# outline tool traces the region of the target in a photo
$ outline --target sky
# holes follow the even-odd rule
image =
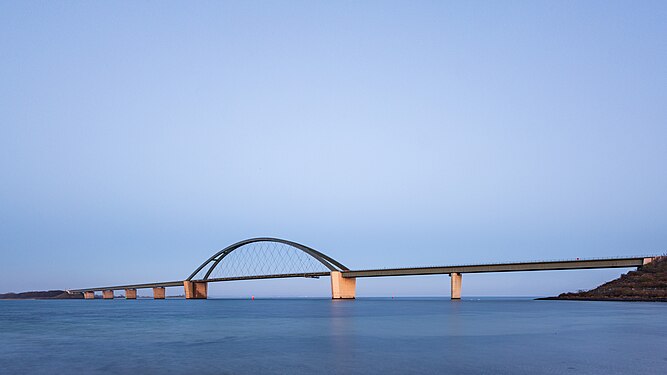
[[[655,254],[667,253],[667,16],[667,3],[660,1],[502,1],[334,1],[64,2],[0,1],[0,292],[73,288],[183,279],[214,252],[244,238],[267,236],[290,239],[322,251],[352,269],[440,265]],[[595,287],[628,269],[463,275],[463,296],[547,295]],[[211,296],[329,296],[328,278],[218,283],[210,287]],[[449,295],[449,277],[445,275],[357,280],[357,296]]]

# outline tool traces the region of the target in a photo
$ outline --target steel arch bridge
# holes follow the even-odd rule
[[[305,277],[318,278],[322,276],[331,276],[332,298],[336,299],[340,298],[351,299],[355,298],[356,279],[343,279],[342,272],[350,272],[348,268],[334,259],[308,246],[284,239],[268,237],[259,237],[239,241],[219,251],[206,260],[183,281],[186,298],[191,299],[207,299],[209,281],[210,282],[277,278]]]
[[[660,257],[653,255],[588,259],[542,261],[507,263],[495,263],[460,265],[351,270],[331,257],[306,245],[283,239],[268,237],[258,237],[239,241],[215,253],[194,270],[185,280],[76,289],[68,289],[70,293],[76,292],[83,293],[85,299],[95,299],[95,291],[103,291],[103,299],[113,299],[115,290],[125,290],[125,299],[137,299],[137,289],[153,288],[154,299],[165,299],[165,287],[184,287],[186,299],[207,299],[208,283],[225,281],[297,277],[316,278],[322,276],[330,276],[332,299],[354,299],[356,292],[356,278],[427,275],[450,275],[451,299],[460,299],[461,293],[462,274],[501,272],[562,270],[641,267]]]

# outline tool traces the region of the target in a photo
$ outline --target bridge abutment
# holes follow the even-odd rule
[[[452,300],[456,300],[461,299],[462,276],[462,274],[460,273],[452,272],[454,273],[450,273],[451,283],[451,298]]]
[[[94,299],[95,297],[94,291],[86,291],[82,294],[84,294],[84,299]]]
[[[185,294],[186,299],[207,299],[207,287],[208,283],[204,282],[183,281],[184,286]]]
[[[153,290],[154,299],[165,299],[165,288],[163,287],[154,287]]]
[[[132,288],[133,289],[125,289],[125,298],[128,299],[136,299],[137,297],[137,290]]]
[[[330,273],[331,281],[332,295],[332,299],[355,299],[356,295],[356,278],[343,278],[341,271],[333,271]]]
[[[113,299],[114,297],[114,291],[112,290],[104,290],[103,293],[103,299]]]

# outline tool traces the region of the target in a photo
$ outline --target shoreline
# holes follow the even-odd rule
[[[614,302],[652,302],[663,303],[667,302],[667,298],[650,299],[632,298],[588,298],[584,297],[580,298],[572,298],[550,297],[541,297],[534,299],[544,301],[544,300],[555,301],[591,301]]]

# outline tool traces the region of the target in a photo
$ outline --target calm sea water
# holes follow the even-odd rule
[[[345,373],[382,374],[391,373],[486,374],[667,374],[667,303],[643,303],[536,301],[525,299],[466,299],[454,302],[444,299],[360,299],[353,301],[333,301],[326,299],[226,300],[113,300],[27,301],[0,301],[0,373],[5,374],[183,374],[300,374]]]

